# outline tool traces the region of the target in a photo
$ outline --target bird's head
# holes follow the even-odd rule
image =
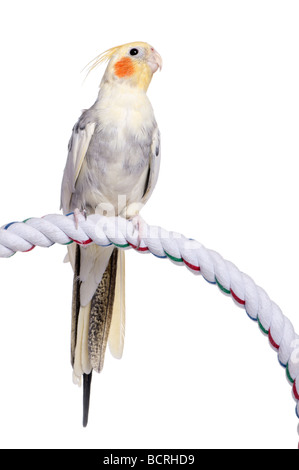
[[[133,87],[137,87],[146,91],[151,81],[153,75],[157,70],[162,68],[162,59],[158,52],[151,46],[144,42],[133,42],[124,45],[112,48],[96,57],[89,65],[89,72],[102,62],[109,61],[104,75],[102,80],[102,84],[107,83],[124,83]]]

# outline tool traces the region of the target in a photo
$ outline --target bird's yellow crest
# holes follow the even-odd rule
[[[83,70],[87,69],[87,76],[88,76],[90,72],[96,68],[96,67],[105,62],[108,62],[111,58],[122,46],[117,46],[112,48],[111,48],[100,54],[90,61]]]

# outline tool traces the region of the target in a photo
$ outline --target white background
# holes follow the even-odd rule
[[[113,46],[136,40],[147,41],[159,51],[164,60],[163,72],[155,74],[149,93],[162,135],[162,163],[158,186],[142,214],[147,222],[180,232],[217,251],[252,277],[282,309],[299,332],[298,285],[299,281],[298,168],[299,80],[298,50],[299,30],[299,7],[297,1],[174,1],[124,1],[64,0],[43,2],[29,0],[8,2],[1,6],[0,147],[1,223],[59,212],[60,185],[71,130],[82,109],[93,105],[104,68],[99,68],[84,82],[83,67],[96,55]],[[216,287],[167,261],[129,251],[127,255],[127,324],[125,352],[122,361],[115,361],[108,353],[103,373],[93,377],[89,427],[82,429],[82,390],[72,385],[69,352],[72,275],[70,266],[62,263],[65,247],[55,246],[50,249],[38,249],[0,262],[0,447],[8,448],[297,448],[298,437],[291,388],[273,350],[254,322]]]

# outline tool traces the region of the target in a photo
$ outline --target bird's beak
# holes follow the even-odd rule
[[[155,73],[158,69],[162,70],[162,59],[159,53],[153,48],[151,48],[151,51],[149,56],[148,63],[152,71],[152,73]]]

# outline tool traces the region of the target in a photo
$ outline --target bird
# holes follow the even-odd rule
[[[74,219],[77,227],[80,213],[87,215],[97,213],[108,216],[119,216],[131,220],[138,225],[142,220],[139,212],[151,195],[158,179],[161,153],[160,134],[152,106],[146,94],[154,73],[162,67],[162,57],[149,43],[138,41],[111,48],[100,54],[87,65],[88,74],[102,63],[107,63],[100,85],[95,103],[88,109],[83,110],[72,131],[68,146],[68,153],[61,185],[61,208],[64,215],[74,213]],[[114,358],[120,359],[123,353],[125,330],[125,251],[112,246],[103,247],[92,244],[83,247],[75,243],[68,246],[67,260],[71,263],[73,270],[72,314],[71,319],[71,362],[73,370],[73,382],[80,386],[83,379],[83,426],[87,427],[89,412],[92,372],[102,372],[107,344]]]

